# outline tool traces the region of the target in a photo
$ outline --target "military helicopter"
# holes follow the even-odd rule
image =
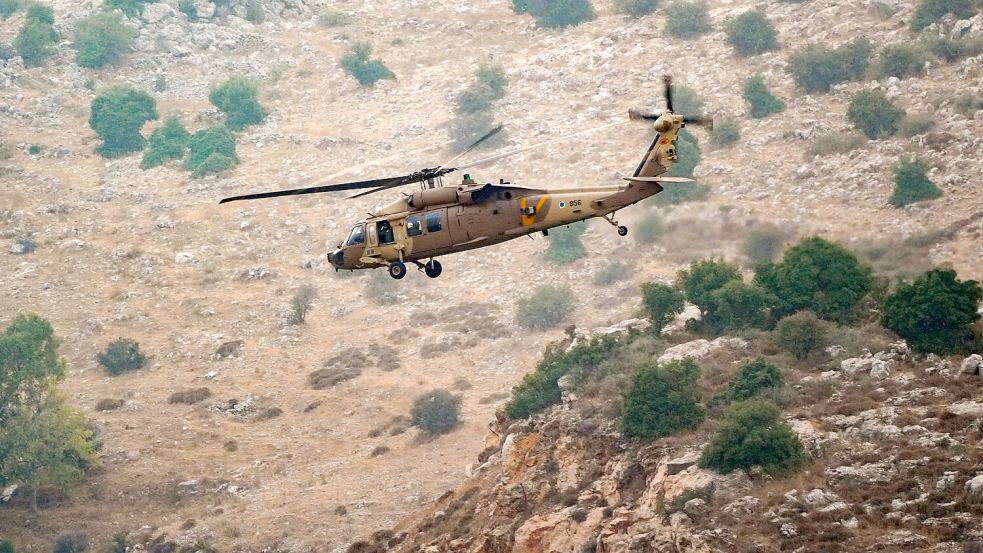
[[[613,123],[489,157],[457,167],[447,166],[500,131],[501,125],[483,136],[468,148],[441,166],[424,169],[402,176],[236,196],[223,199],[219,203],[297,195],[367,189],[352,198],[419,183],[419,189],[378,210],[352,228],[345,241],[327,255],[329,262],[337,271],[387,267],[391,278],[402,279],[407,273],[406,263],[413,263],[431,279],[440,276],[442,267],[436,257],[493,245],[537,232],[548,236],[549,229],[600,216],[615,228],[620,236],[626,236],[629,230],[614,218],[616,212],[662,191],[664,183],[693,182],[687,178],[663,176],[677,157],[675,145],[678,133],[687,123],[713,125],[707,118],[676,115],[673,110],[670,76],[664,79],[667,108],[650,114],[629,110],[629,120],[652,120],[657,134],[633,174],[623,178],[627,184],[569,188],[532,188],[517,186],[503,180],[496,183],[478,183],[467,173],[457,185],[444,185],[443,177],[451,173],[482,165],[535,148],[625,122]]]

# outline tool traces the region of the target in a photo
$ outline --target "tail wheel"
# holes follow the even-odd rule
[[[431,260],[425,264],[424,269],[426,275],[431,278],[436,278],[441,275],[442,269],[441,263],[435,260]]]
[[[623,237],[627,235],[628,233],[628,228],[624,226],[619,226],[617,229],[618,234]]]
[[[391,277],[398,280],[403,278],[406,274],[406,267],[404,263],[400,261],[395,261],[390,264],[388,269]]]

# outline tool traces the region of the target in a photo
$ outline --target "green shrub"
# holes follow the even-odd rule
[[[656,212],[652,212],[645,217],[635,228],[633,234],[636,241],[643,244],[650,244],[654,243],[664,235],[665,227],[662,217]]]
[[[676,113],[695,116],[702,114],[705,106],[704,101],[697,91],[690,87],[685,85],[672,85],[673,107]],[[683,132],[689,132],[683,130],[680,134],[681,137]]]
[[[557,287],[545,285],[536,288],[529,297],[519,299],[517,307],[517,323],[524,328],[541,330],[554,327],[564,320],[574,309],[573,292],[567,287]]]
[[[808,46],[792,54],[789,59],[788,70],[799,87],[808,93],[829,91],[832,86],[845,81],[862,79],[866,72],[873,49],[872,43],[865,38],[857,38],[850,42],[834,49],[817,46]]]
[[[972,0],[920,0],[914,14],[911,24],[913,30],[919,31],[940,20],[944,16],[949,13],[953,14],[957,19],[966,19],[972,17],[975,13]]]
[[[255,24],[262,23],[265,19],[265,13],[257,0],[248,0],[245,9],[245,19]]]
[[[317,291],[312,285],[303,285],[296,292],[291,301],[290,323],[295,324],[303,324],[306,320],[306,316],[313,304],[313,300],[317,297]]]
[[[740,280],[730,280],[711,294],[712,306],[705,321],[709,330],[737,330],[747,328],[761,328],[767,324],[766,308],[774,304],[777,300],[760,287],[753,284],[747,284]]]
[[[732,145],[740,139],[740,126],[737,120],[733,119],[725,119],[719,122],[715,122],[711,133],[711,142],[715,145],[723,147]]]
[[[880,52],[877,62],[877,73],[880,78],[884,78],[892,76],[902,79],[911,76],[916,76],[924,74],[924,66],[927,56],[923,47],[916,44],[903,44],[884,47]]]
[[[777,49],[777,33],[764,13],[755,9],[742,14],[727,24],[726,29],[728,39],[739,55],[746,57]]]
[[[323,26],[331,28],[332,27],[340,27],[349,24],[350,20],[350,16],[345,12],[334,8],[328,7],[321,11],[318,17],[318,23]]]
[[[75,36],[76,62],[80,67],[99,68],[109,64],[117,64],[124,53],[131,51],[136,32],[125,24],[121,16],[114,12],[95,12],[79,22]]]
[[[738,373],[726,389],[711,399],[708,405],[712,406],[725,405],[750,399],[767,390],[780,388],[784,385],[781,372],[777,367],[761,359],[752,360],[743,363]]]
[[[21,6],[21,0],[0,0],[0,18],[4,19],[4,20],[8,18],[19,10]]]
[[[534,371],[525,375],[522,380],[512,391],[512,397],[504,408],[510,419],[523,419],[561,401],[561,395],[558,385],[558,379],[571,372],[586,374],[593,372],[601,363],[610,358],[621,345],[623,340],[615,336],[606,336],[583,341],[568,350],[565,349],[565,344],[554,344],[547,348],[542,359]]]
[[[0,553],[14,553],[14,549],[12,544],[8,541],[0,540]]]
[[[36,3],[30,3],[25,14],[25,19],[28,21],[35,21],[49,26],[54,24],[54,13],[52,7],[47,5]]]
[[[872,140],[892,136],[897,132],[899,123],[905,115],[904,110],[898,108],[891,103],[884,94],[880,92],[869,91],[859,93],[852,98],[847,113],[849,119],[854,126]]]
[[[356,79],[361,86],[370,87],[380,80],[386,79],[391,80],[395,79],[394,73],[379,59],[370,60],[371,46],[368,42],[356,42],[344,55],[341,60],[341,67]]]
[[[687,300],[697,306],[700,310],[702,315],[706,317],[714,310],[715,304],[714,292],[720,289],[729,282],[743,280],[737,268],[721,260],[706,259],[693,262],[688,268],[680,270],[677,275],[677,284],[685,294]]]
[[[411,412],[411,423],[432,435],[444,434],[451,430],[458,424],[459,420],[461,397],[442,389],[436,389],[419,396],[414,400]]]
[[[653,438],[669,436],[680,430],[698,427],[703,422],[705,415],[704,408],[700,405],[696,384],[701,369],[691,358],[679,359],[662,366],[651,364],[642,366],[634,377],[630,388],[624,397],[623,433],[628,437]]]
[[[136,18],[141,15],[145,5],[152,2],[152,0],[103,0],[102,6],[104,10],[110,11],[117,10],[121,11],[124,15],[130,18]]]
[[[171,115],[164,119],[164,125],[154,130],[151,134],[149,140],[149,148],[145,153],[141,161],[141,168],[146,169],[158,166],[169,160],[183,158],[185,154],[191,136],[176,116]]]
[[[959,39],[952,39],[944,37],[935,37],[927,41],[927,47],[930,52],[938,58],[946,62],[952,63],[961,59],[978,55],[983,52],[983,40],[971,38]]]
[[[556,264],[568,264],[587,256],[587,251],[579,237],[588,229],[586,223],[580,222],[563,227],[558,227],[551,229],[548,239],[549,243],[546,253],[547,259]]]
[[[210,389],[205,387],[196,388],[172,393],[168,399],[168,404],[176,404],[193,405],[210,398],[213,395]]]
[[[235,139],[228,129],[216,126],[198,131],[191,136],[188,143],[189,152],[185,162],[185,168],[191,171],[194,176],[201,176],[205,174],[221,172],[233,166],[239,161],[235,151]]]
[[[901,121],[899,125],[899,131],[903,136],[910,137],[923,134],[930,130],[935,125],[936,117],[930,114],[926,113],[924,114],[916,114],[906,115]]]
[[[185,14],[189,22],[199,22],[199,16],[195,5],[194,0],[179,0],[178,4],[178,8],[181,13]]]
[[[973,92],[969,92],[957,96],[952,100],[951,104],[954,109],[965,116],[970,117],[978,110],[983,109],[983,98],[979,98]]]
[[[257,101],[257,88],[256,84],[242,77],[235,76],[229,79],[219,86],[211,90],[209,94],[209,101],[224,113],[226,117],[226,126],[230,129],[240,131],[248,126],[262,122],[267,113]]]
[[[781,100],[775,97],[769,90],[762,77],[758,76],[747,79],[744,84],[743,91],[743,98],[747,101],[751,108],[751,116],[755,118],[764,118],[782,112],[785,108],[785,103]]]
[[[589,0],[513,0],[513,9],[516,14],[528,13],[534,17],[539,26],[550,28],[563,28],[576,25],[594,19],[594,10]]]
[[[909,159],[903,161],[894,168],[895,182],[895,189],[889,200],[890,204],[898,208],[920,201],[938,198],[943,193],[927,176],[928,165],[921,159]]]
[[[145,121],[156,120],[158,116],[154,99],[147,94],[128,87],[123,86],[109,89],[97,96],[92,103],[89,125],[99,136],[103,143],[96,148],[97,152],[105,157],[118,157],[143,149],[147,142],[139,132]]]
[[[810,157],[815,156],[828,156],[838,154],[844,154],[863,147],[867,144],[867,138],[861,134],[856,132],[834,132],[820,135],[813,139],[807,148],[806,152]]]
[[[626,280],[631,276],[633,268],[629,263],[615,261],[610,263],[595,273],[592,278],[593,284],[599,286],[606,286]]]
[[[791,429],[781,418],[779,409],[769,402],[757,400],[734,404],[704,451],[699,462],[700,466],[727,473],[739,468],[747,469],[759,464],[767,474],[784,475],[792,472],[806,462],[807,456],[798,438]]]
[[[615,0],[615,6],[618,12],[624,14],[636,17],[647,15],[653,12],[656,8],[658,4],[658,0]]]
[[[826,328],[823,322],[810,311],[801,311],[780,320],[775,328],[774,335],[776,343],[779,347],[795,356],[799,360],[805,360],[811,352],[825,344],[826,340]]]
[[[32,155],[38,155],[42,153],[43,149],[41,145],[37,144],[31,144],[28,149],[28,153]]]
[[[458,96],[456,110],[458,114],[470,114],[488,110],[494,102],[504,96],[507,81],[502,66],[486,66],[479,68],[475,82]]]
[[[685,299],[682,292],[673,287],[661,284],[647,282],[642,284],[642,303],[651,322],[653,332],[659,336],[665,327],[669,323],[684,310]]]
[[[870,268],[862,265],[852,253],[841,246],[813,236],[786,250],[781,263],[764,263],[757,268],[754,282],[777,298],[777,304],[772,314],[777,318],[802,310],[810,310],[822,319],[845,323],[855,319],[860,301],[871,291],[872,279]]]
[[[884,302],[881,319],[882,326],[903,337],[915,351],[923,353],[949,354],[958,351],[975,340],[973,326],[981,317],[977,310],[983,295],[983,288],[974,280],[960,281],[954,270],[935,268],[920,276],[911,283],[902,283]]]
[[[28,19],[21,28],[16,36],[13,44],[17,52],[22,58],[27,67],[36,67],[42,65],[47,58],[54,53],[54,46],[58,40],[58,34],[50,24]]]
[[[127,371],[143,368],[146,362],[146,357],[140,350],[139,345],[136,341],[122,338],[118,338],[107,346],[106,350],[98,356],[98,361],[107,371],[111,375],[115,376]]]
[[[787,236],[783,230],[773,225],[766,225],[751,231],[745,239],[742,247],[742,251],[745,256],[752,265],[757,265],[761,263],[774,260],[781,251]]]
[[[667,7],[666,12],[667,17],[665,30],[668,34],[680,38],[691,38],[705,34],[710,31],[711,27],[706,3],[702,1],[691,1],[679,0]]]
[[[55,540],[53,548],[53,553],[81,553],[87,549],[89,545],[89,540],[86,534],[80,531],[60,532]]]

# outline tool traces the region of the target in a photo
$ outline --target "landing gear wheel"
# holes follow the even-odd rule
[[[424,265],[424,271],[427,276],[431,278],[435,278],[439,277],[442,271],[441,263],[435,260],[432,260]]]
[[[617,229],[618,234],[623,237],[627,235],[628,233],[628,228],[625,226],[618,226]]]
[[[393,261],[389,266],[388,270],[391,277],[395,279],[401,279],[405,276],[407,271],[404,263],[400,261]]]

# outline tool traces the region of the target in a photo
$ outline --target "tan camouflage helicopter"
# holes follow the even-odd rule
[[[617,228],[618,234],[624,237],[629,231],[613,218],[617,211],[662,191],[662,183],[691,182],[693,179],[663,176],[677,157],[675,145],[677,134],[687,123],[711,124],[707,118],[675,115],[672,104],[671,81],[668,75],[665,79],[666,109],[648,115],[629,110],[629,119],[654,120],[656,135],[632,176],[623,178],[627,184],[569,188],[530,188],[517,186],[501,180],[497,183],[477,183],[467,173],[456,187],[444,185],[442,177],[450,173],[485,164],[531,149],[622,123],[613,123],[493,156],[454,168],[447,166],[501,130],[495,128],[453,159],[438,167],[425,169],[404,176],[235,196],[223,199],[219,203],[286,196],[363,189],[368,189],[353,198],[419,182],[420,189],[378,210],[354,226],[344,243],[326,255],[337,271],[387,267],[393,279],[402,279],[407,273],[406,263],[412,263],[433,279],[443,271],[438,256],[489,246],[538,232],[548,235],[548,229],[599,216]]]

